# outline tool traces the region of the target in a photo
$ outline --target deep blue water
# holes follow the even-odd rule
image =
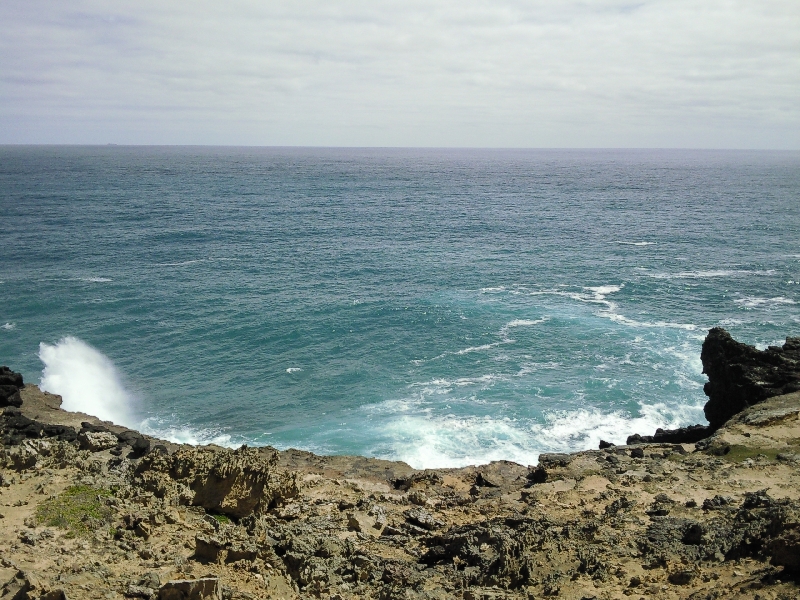
[[[418,467],[461,465],[500,458],[532,464],[540,451],[593,448],[601,438],[619,442],[632,433],[704,421],[700,348],[707,328],[723,324],[738,339],[764,348],[800,331],[800,153],[665,151],[543,151],[87,147],[0,147],[0,210],[3,226],[0,266],[0,361],[65,397],[65,406],[97,413],[177,440],[259,444],[402,459]]]

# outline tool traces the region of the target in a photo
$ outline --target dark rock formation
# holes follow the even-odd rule
[[[694,443],[709,436],[714,431],[709,427],[698,424],[673,430],[657,429],[652,438],[652,443]]]
[[[703,389],[709,398],[704,411],[712,429],[716,430],[731,417],[748,407],[761,402],[768,398],[786,394],[800,390],[800,338],[787,338],[783,347],[771,347],[761,352],[754,347],[735,341],[724,328],[712,328],[704,342],[701,354],[703,372],[710,379]]]
[[[44,424],[24,416],[18,408],[8,407],[0,415],[0,427],[2,431],[0,438],[3,444],[10,446],[19,445],[24,439],[53,438],[63,441],[73,441],[77,438],[77,434],[73,428],[65,425]]]
[[[20,408],[22,401],[19,391],[24,387],[22,375],[13,371],[5,366],[0,366],[0,407],[6,407],[10,406]]]
[[[772,397],[791,393],[800,390],[800,338],[787,337],[784,347],[771,347],[763,351],[734,340],[725,329],[717,327],[710,330],[703,344],[701,355],[703,370],[709,380],[703,388],[709,399],[704,408],[705,415],[709,422],[709,426],[695,425],[673,430],[658,429],[653,436],[634,434],[627,438],[627,445],[647,443],[696,443],[709,437],[729,419],[749,407]]]

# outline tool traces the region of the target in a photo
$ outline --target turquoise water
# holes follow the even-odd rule
[[[628,434],[704,421],[700,348],[707,328],[722,324],[739,339],[763,347],[800,333],[800,153],[673,151],[543,151],[82,147],[0,147],[0,209],[4,226],[0,270],[0,361],[65,398],[65,404],[179,441],[269,445],[406,460],[415,467],[455,466],[503,458],[532,464],[540,452],[595,447],[600,438],[621,442]]]

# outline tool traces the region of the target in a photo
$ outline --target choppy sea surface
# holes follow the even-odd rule
[[[721,324],[740,340],[763,348],[800,333],[800,153],[693,151],[557,151],[114,147],[0,147],[0,360],[64,399],[64,404],[177,441],[304,448],[320,453],[354,454],[404,460],[416,467],[457,466],[506,459],[532,465],[540,452],[591,448],[602,438],[619,444],[631,433],[704,422],[700,348],[707,329]]]

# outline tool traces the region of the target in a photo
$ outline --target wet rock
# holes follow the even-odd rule
[[[651,440],[654,443],[675,443],[679,444],[686,443],[695,443],[708,437],[714,431],[711,427],[698,424],[671,430],[666,430],[661,428],[657,429]]]
[[[627,437],[626,444],[629,445],[651,443],[653,440],[653,436],[649,436],[645,435],[645,436],[638,434],[634,434]]]
[[[159,590],[157,598],[160,600],[222,600],[221,589],[218,578],[214,577],[207,577],[205,578],[186,580],[176,580],[165,583]]]
[[[599,445],[599,449],[605,449],[610,448],[615,446],[615,444],[608,442],[604,440],[600,440]]]
[[[709,399],[704,408],[704,412],[712,429],[717,429],[730,418],[748,407],[761,402],[768,398],[800,390],[800,338],[787,338],[783,347],[771,347],[761,352],[754,347],[735,341],[724,328],[712,328],[704,341],[701,354],[704,372],[710,379],[703,389]]]

